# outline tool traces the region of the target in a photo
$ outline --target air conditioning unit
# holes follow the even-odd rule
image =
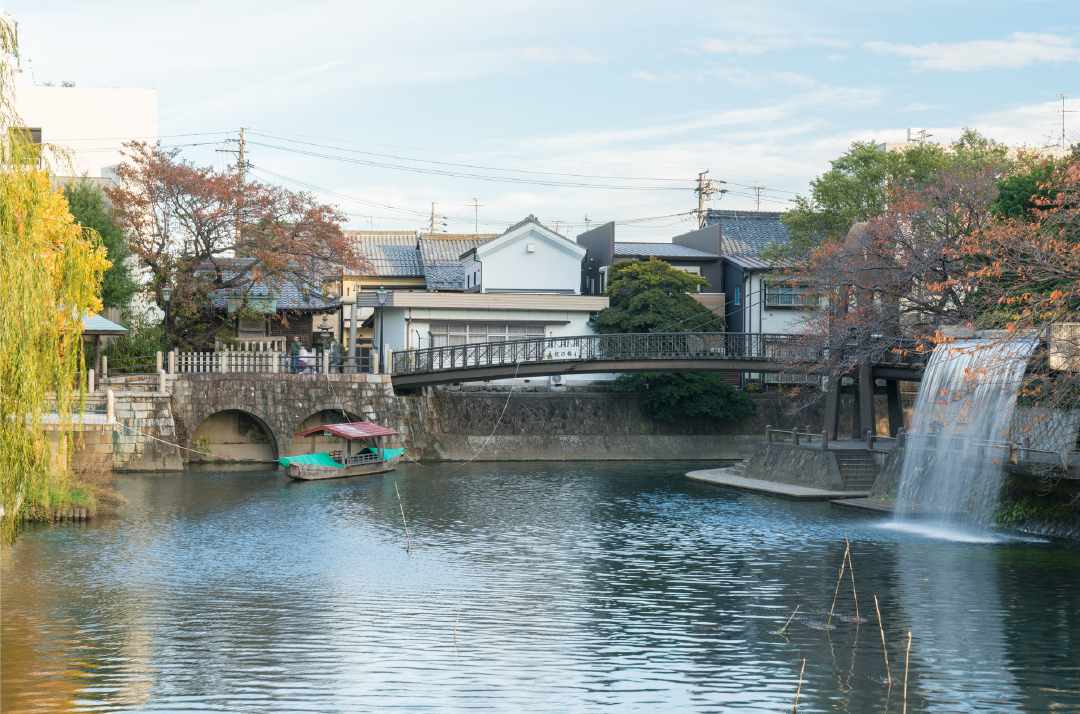
[[[549,377],[550,386],[563,386],[564,382],[564,375],[553,375]]]

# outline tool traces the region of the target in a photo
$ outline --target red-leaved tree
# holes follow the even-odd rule
[[[125,143],[127,160],[116,170],[124,185],[106,190],[115,210],[116,221],[128,236],[132,253],[148,267],[152,278],[146,286],[150,298],[162,305],[161,288],[167,283],[171,285],[176,342],[198,347],[209,343],[244,312],[248,296],[269,291],[279,294],[286,282],[298,286],[303,293],[319,299],[326,276],[339,275],[344,268],[356,274],[366,273],[370,265],[340,230],[346,216],[306,193],[295,193],[283,188],[241,178],[236,169],[221,172],[180,159],[178,150],[167,150],[141,142]],[[241,310],[231,315],[214,305],[214,298],[226,295],[239,300]]]

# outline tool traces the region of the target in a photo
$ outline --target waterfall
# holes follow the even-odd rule
[[[1009,458],[1008,444],[1016,439],[1009,431],[1015,401],[1028,360],[1038,343],[1034,340],[1014,340],[973,339],[937,346],[929,362],[916,399],[897,497],[896,518],[901,521],[912,517],[910,506],[921,513],[928,511],[945,526],[964,523],[991,524],[998,506],[1005,466]]]

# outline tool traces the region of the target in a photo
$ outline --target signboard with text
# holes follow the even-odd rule
[[[568,346],[564,347],[545,347],[544,360],[561,360],[580,359],[580,346]]]

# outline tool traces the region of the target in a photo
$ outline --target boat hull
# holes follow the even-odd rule
[[[291,464],[286,469],[286,473],[291,479],[305,481],[333,479],[367,475],[391,471],[395,469],[398,457],[386,461],[354,465],[341,468],[317,466],[306,464]]]

